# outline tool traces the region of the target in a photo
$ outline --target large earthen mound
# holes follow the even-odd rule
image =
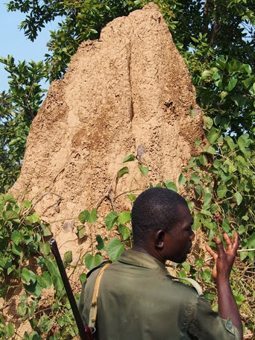
[[[128,16],[115,19],[104,28],[99,40],[83,42],[72,59],[67,72],[63,80],[54,82],[51,86],[47,97],[33,122],[28,139],[24,162],[20,176],[11,191],[19,199],[27,198],[33,200],[36,209],[47,221],[51,222],[56,233],[62,241],[74,242],[72,246],[77,246],[73,221],[82,210],[100,206],[101,213],[113,205],[115,209],[125,208],[122,192],[142,190],[149,182],[156,183],[164,179],[176,180],[182,168],[196,151],[195,146],[196,140],[203,139],[201,112],[195,101],[195,92],[186,66],[175,46],[166,24],[157,7],[151,4],[141,10],[135,11]],[[148,166],[150,170],[147,178],[142,175],[135,161],[128,164],[131,174],[121,177],[116,187],[116,173],[124,166],[122,162],[125,156],[131,153],[136,154],[139,161]],[[66,248],[71,248],[69,242]]]

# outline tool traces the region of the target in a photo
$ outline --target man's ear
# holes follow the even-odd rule
[[[155,244],[156,248],[160,249],[161,250],[162,250],[164,246],[165,232],[164,230],[160,229],[159,231],[158,229],[155,235]]]

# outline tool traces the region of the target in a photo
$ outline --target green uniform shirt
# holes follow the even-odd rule
[[[96,339],[101,340],[164,340],[171,339],[176,340],[199,339],[211,340],[240,339],[237,331],[230,320],[222,320],[217,313],[213,312],[207,301],[192,288],[171,278],[164,265],[150,255],[132,250],[125,251],[118,261],[111,264],[104,272],[100,286],[98,301],[98,308],[96,330]],[[83,288],[78,308],[87,324],[95,280],[99,270],[97,269],[92,272]]]

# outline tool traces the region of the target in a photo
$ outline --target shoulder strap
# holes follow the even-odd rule
[[[170,276],[173,281],[177,281],[179,282],[184,281],[189,282],[196,291],[199,296],[203,295],[203,291],[202,288],[198,282],[193,279],[187,277],[183,278],[178,278],[171,276]]]
[[[111,263],[106,263],[100,270],[96,278],[93,292],[90,310],[89,316],[89,320],[88,325],[91,329],[95,330],[96,319],[97,315],[97,301],[99,292],[100,284],[102,277],[104,272],[110,264]]]
[[[88,272],[86,275],[87,278],[95,271],[103,267],[108,263],[111,263],[111,261],[107,260],[103,260],[105,261],[102,261],[99,265],[94,267],[90,270]]]
[[[182,280],[189,282],[197,292],[199,296],[202,295],[203,295],[203,291],[202,288],[198,282],[191,278],[182,278]]]

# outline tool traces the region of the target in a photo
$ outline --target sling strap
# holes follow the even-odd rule
[[[171,276],[171,278],[173,281],[182,282],[180,281],[185,281],[191,284],[192,286],[196,291],[199,296],[203,295],[203,291],[201,286],[200,286],[198,282],[193,279],[185,277],[186,278],[178,278]]]
[[[104,272],[110,264],[111,263],[107,263],[101,268],[96,278],[93,293],[90,310],[89,316],[89,320],[88,325],[93,331],[93,333],[95,332],[95,328],[97,313],[97,309],[98,305],[97,303],[100,285],[102,277]]]

